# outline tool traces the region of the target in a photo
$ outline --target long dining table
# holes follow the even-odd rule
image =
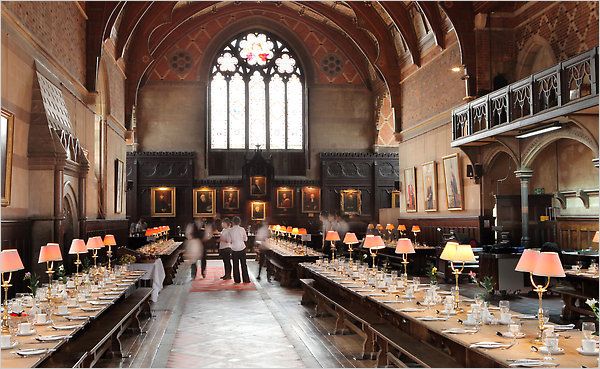
[[[459,366],[468,367],[504,367],[515,366],[515,360],[527,359],[544,360],[545,355],[540,352],[541,345],[533,342],[538,330],[538,321],[533,310],[530,315],[510,311],[513,321],[521,325],[521,330],[526,336],[517,340],[513,346],[513,339],[500,336],[509,329],[507,325],[479,325],[475,327],[463,325],[473,300],[461,295],[460,304],[463,311],[451,316],[443,313],[443,305],[426,306],[422,304],[427,286],[423,285],[416,291],[413,299],[404,298],[402,290],[391,293],[387,290],[367,287],[331,266],[319,265],[312,263],[304,263],[300,266],[304,278],[311,278],[316,288],[325,294],[349,303],[363,306],[365,311],[376,312],[386,323],[435,349],[452,356]],[[576,351],[581,345],[582,331],[571,329],[558,332],[560,346],[564,351],[560,354],[553,354],[547,366],[558,367],[599,367],[598,356],[585,356]],[[488,348],[476,347],[479,342],[500,342],[497,348]],[[439,285],[440,294],[449,295],[451,285]],[[490,310],[497,318],[499,314],[498,307],[490,306]],[[430,355],[436,355],[433,350]]]
[[[57,315],[56,311],[48,320],[49,324],[30,324],[35,331],[32,335],[17,335],[12,331],[12,341],[17,343],[15,347],[1,350],[0,367],[5,368],[32,368],[38,366],[47,359],[60,347],[71,340],[77,340],[76,334],[85,329],[90,322],[104,314],[108,309],[133,290],[141,277],[145,274],[145,271],[125,271],[103,287],[91,292],[91,296],[84,302],[79,302],[77,306],[67,306],[68,311],[67,315]],[[23,322],[28,322],[27,316],[11,316],[11,327]],[[23,356],[18,354],[30,349],[40,349],[41,353]],[[39,340],[53,336],[62,336],[62,339],[43,341]]]

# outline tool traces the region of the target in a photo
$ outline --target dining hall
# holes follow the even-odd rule
[[[503,367],[590,368],[600,366],[599,311],[599,87],[599,2],[590,1],[1,1],[0,235],[0,368],[474,368]]]

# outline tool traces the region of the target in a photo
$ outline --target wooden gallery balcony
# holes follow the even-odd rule
[[[593,109],[597,113],[598,99],[598,47],[593,49],[505,87],[481,97],[452,111],[452,147],[481,145],[492,141],[495,135],[516,136],[555,120],[559,117],[586,110]]]

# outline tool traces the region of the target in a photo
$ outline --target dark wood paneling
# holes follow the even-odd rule
[[[461,241],[468,242],[472,240],[476,240],[481,245],[492,243],[492,232],[491,228],[492,220],[484,217],[476,216],[471,217],[431,218],[398,219],[399,224],[404,224],[407,229],[407,236],[414,240],[413,232],[409,232],[413,225],[418,225],[421,230],[417,237],[417,241],[433,246],[443,246],[444,242],[443,234],[448,234],[452,231],[459,237]]]
[[[208,153],[208,171],[211,176],[239,176],[242,170],[244,164],[244,160],[247,155],[246,151],[213,151]],[[304,151],[297,152],[271,152],[270,155],[274,170],[276,176],[306,176],[306,156]]]
[[[25,270],[13,273],[12,280],[13,287],[10,291],[11,295],[15,293],[15,291],[27,292],[26,284],[23,280],[23,277],[26,271],[31,271],[33,266],[37,264],[37,260],[33,261],[32,248],[32,241],[31,237],[32,229],[32,223],[28,220],[1,220],[1,249],[17,249],[23,263]]]
[[[556,222],[557,232],[556,241],[561,248],[564,251],[586,249],[592,247],[598,248],[598,245],[592,243],[592,238],[599,227],[597,218],[559,218]]]

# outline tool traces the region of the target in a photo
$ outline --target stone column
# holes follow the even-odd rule
[[[515,172],[516,177],[520,179],[521,199],[522,232],[521,243],[522,247],[529,248],[529,231],[528,227],[529,217],[528,198],[529,192],[529,186],[530,180],[533,174],[532,170],[528,168],[521,168]]]

